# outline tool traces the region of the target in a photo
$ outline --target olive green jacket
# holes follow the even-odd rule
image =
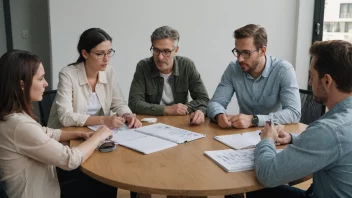
[[[154,62],[153,57],[150,57],[142,60],[138,63],[136,69],[132,83],[130,88],[128,105],[133,112],[139,114],[160,115],[164,115],[164,105],[160,105],[164,84],[164,80]],[[187,105],[189,113],[191,113],[197,110],[201,110],[206,116],[206,111],[209,98],[205,87],[193,61],[185,57],[175,56],[174,61],[174,65],[172,70],[172,74],[168,79],[171,86],[174,98],[174,104],[181,103]],[[188,93],[189,91],[193,100],[188,103]]]

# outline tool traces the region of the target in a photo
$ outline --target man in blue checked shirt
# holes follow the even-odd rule
[[[217,122],[221,128],[235,127],[236,128],[247,128],[253,126],[264,126],[266,121],[272,116],[277,122],[277,124],[287,124],[299,122],[301,115],[301,105],[298,86],[293,66],[288,62],[281,59],[266,55],[267,39],[267,35],[265,29],[259,25],[249,24],[234,31],[235,47],[232,51],[237,58],[237,60],[230,63],[225,71],[215,92],[207,107],[208,117]],[[236,93],[237,98],[240,109],[240,114],[233,116],[226,115],[226,109],[232,98],[234,93]]]
[[[310,76],[309,83],[312,87],[313,95],[313,99],[317,102],[325,105],[330,110],[317,120],[309,125],[306,130],[299,135],[291,134],[274,128],[267,125],[261,132],[261,141],[256,146],[254,154],[255,160],[255,169],[258,181],[268,188],[253,192],[247,193],[247,198],[264,197],[320,197],[318,198],[352,197],[352,79],[352,44],[346,41],[338,40],[330,41],[316,41],[309,50],[312,57],[311,65],[309,71]],[[301,178],[313,174],[313,182],[310,188],[306,191],[293,187],[284,184]],[[275,142],[282,144],[289,144],[282,152],[276,153],[275,146]]]

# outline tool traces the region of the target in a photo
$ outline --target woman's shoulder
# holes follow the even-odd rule
[[[84,68],[84,63],[76,63],[78,64],[74,64],[63,67],[60,71],[60,73],[67,74],[76,73],[78,69],[79,70],[83,68],[82,67]]]
[[[11,114],[6,117],[6,121],[15,122],[37,122],[34,119],[25,113],[13,113]]]
[[[40,124],[31,117],[28,115],[24,113],[13,113],[5,117],[5,121],[1,121],[0,124],[1,128],[5,129],[3,130],[9,129],[13,130],[19,127],[20,125],[22,128],[26,128],[29,125],[38,125],[40,128]]]

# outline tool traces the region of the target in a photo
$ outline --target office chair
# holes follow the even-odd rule
[[[46,91],[44,92],[42,101],[39,101],[38,103],[40,115],[40,121],[43,126],[47,126],[49,116],[52,104],[55,99],[57,91],[58,90],[52,90],[50,91]]]
[[[325,112],[326,106],[318,103],[313,100],[313,95],[312,91],[299,89],[301,101],[301,117],[300,122],[308,125],[313,122],[319,119]]]
[[[3,198],[8,198],[8,196],[6,192],[4,187],[0,181],[0,197]]]

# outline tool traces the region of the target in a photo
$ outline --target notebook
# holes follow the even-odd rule
[[[259,134],[260,132],[258,129],[257,131],[241,133],[242,134],[235,134],[227,135],[215,136],[214,139],[234,149],[238,150],[241,149],[252,148],[256,147],[254,146],[259,143],[261,139]]]
[[[128,148],[135,150],[144,154],[148,154],[159,151],[176,146],[181,143],[192,141],[197,139],[205,137],[205,135],[189,131],[182,129],[159,123],[135,129],[129,129],[126,125],[121,127],[117,129],[113,129],[113,135],[112,139],[115,143]],[[102,125],[98,126],[89,126],[87,127],[95,131]]]
[[[249,170],[253,170],[254,168],[254,149],[238,150],[228,149],[224,149],[226,150],[206,151],[203,153],[212,160],[218,165],[226,171],[229,172],[237,172]],[[282,149],[277,149],[277,153],[278,152],[282,151]]]
[[[180,144],[206,137],[206,135],[189,131],[184,129],[178,128],[168,125],[160,123],[156,123],[158,124],[154,124],[135,129],[138,132],[148,135],[167,140],[174,143]]]

